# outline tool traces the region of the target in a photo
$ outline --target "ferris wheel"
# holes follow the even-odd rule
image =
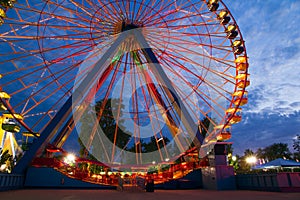
[[[27,160],[42,154],[42,149],[49,144],[58,148],[69,148],[74,145],[74,137],[78,137],[87,152],[105,164],[139,165],[171,161],[192,148],[199,148],[209,142],[231,138],[230,127],[241,120],[241,106],[248,102],[246,87],[249,85],[248,60],[244,41],[238,26],[226,5],[220,0],[166,0],[162,1],[134,0],[99,1],[95,0],[44,0],[20,1],[9,7],[2,0],[0,12],[2,24],[0,28],[0,56],[1,92],[8,94],[11,98],[1,98],[1,106],[14,116],[15,123],[20,125],[23,132],[37,138],[37,143],[23,156],[29,156]]]

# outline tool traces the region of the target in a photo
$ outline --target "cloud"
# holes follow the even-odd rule
[[[233,126],[232,133],[232,138],[234,150],[235,153],[242,155],[244,150],[248,148],[254,150],[254,151],[258,148],[263,148],[266,146],[272,145],[274,143],[285,143],[289,144],[290,149],[292,150],[292,146],[293,138],[298,134],[300,134],[300,112],[296,112],[287,116],[279,116],[275,114],[263,114],[249,113],[243,116],[244,120],[239,124]]]
[[[237,124],[232,127],[232,139],[234,147],[236,153],[241,154],[247,148],[255,150],[276,143],[280,142],[289,144],[291,149],[292,139],[296,134],[300,134],[300,55],[300,31],[299,27],[300,15],[300,1],[296,0],[283,1],[275,0],[253,0],[237,1],[223,0],[235,18],[245,41],[250,64],[250,69],[249,69],[251,84],[247,89],[249,92],[249,103],[243,109],[243,119],[241,123]]]
[[[251,75],[251,85],[248,89],[250,94],[249,98],[250,102],[245,111],[253,113],[262,113],[266,112],[270,114],[290,115],[296,112],[300,111],[300,82],[298,81],[300,76],[300,29],[298,28],[300,19],[300,2],[295,0],[285,1],[253,1],[249,1],[229,2],[225,2],[232,11],[243,34],[249,58],[250,66],[249,72]]]

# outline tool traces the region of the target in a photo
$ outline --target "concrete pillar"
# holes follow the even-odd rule
[[[226,147],[229,143],[221,142],[220,143],[216,143],[211,152],[209,152],[208,156],[209,162],[209,166],[205,168],[202,169],[202,175],[203,187],[204,189],[219,190],[235,190],[236,188],[236,183],[235,179],[234,170],[232,166],[228,166],[227,157]]]

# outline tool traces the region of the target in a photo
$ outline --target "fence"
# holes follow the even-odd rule
[[[264,174],[242,174],[236,175],[236,180],[238,190],[239,189],[253,190],[274,191],[300,191],[300,173],[296,173],[282,172],[284,173]]]
[[[18,189],[23,188],[24,184],[24,177],[23,175],[13,174],[0,174],[0,191],[10,190],[14,189]]]

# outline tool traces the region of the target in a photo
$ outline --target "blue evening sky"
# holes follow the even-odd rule
[[[243,107],[243,121],[233,126],[231,139],[234,143],[234,147],[235,153],[242,154],[247,147],[255,150],[260,147],[264,147],[278,142],[289,143],[291,147],[293,137],[300,133],[300,65],[300,0],[223,0],[235,18],[246,42],[246,46],[250,64],[250,76],[251,84],[248,89],[249,95],[249,103]]]
[[[234,143],[234,151],[241,155],[246,148],[255,150],[260,147],[264,147],[272,144],[276,142],[288,143],[292,151],[292,140],[296,135],[300,133],[300,61],[300,0],[225,0],[224,1],[235,18],[242,32],[245,41],[250,64],[249,74],[250,73],[251,84],[248,89],[249,93],[249,104],[243,107],[243,121],[233,127],[232,132],[232,140]]]

